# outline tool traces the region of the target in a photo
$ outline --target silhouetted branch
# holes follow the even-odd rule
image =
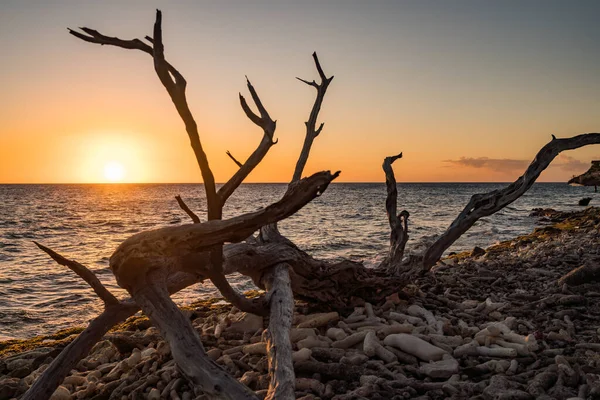
[[[231,153],[230,151],[226,151],[226,153],[230,158],[238,167],[242,167],[243,164],[236,159]]]
[[[87,282],[97,295],[104,302],[106,306],[114,305],[119,303],[118,299],[109,291],[106,288],[100,281],[95,274],[83,265],[76,261],[67,259],[58,253],[47,247],[35,241],[33,243],[43,251],[48,254],[51,258],[59,264],[68,267],[86,282]]]
[[[324,124],[322,122],[317,130],[316,127],[318,115],[327,89],[334,77],[327,78],[323,71],[316,53],[314,51],[313,57],[317,70],[321,79],[320,85],[313,80],[312,82],[299,78],[299,80],[317,89],[317,95],[308,120],[305,124],[306,126],[306,134],[304,144],[295,168],[292,180],[292,182],[300,179],[309,156],[313,141],[319,135],[323,128]]]
[[[182,75],[164,59],[164,47],[162,39],[162,12],[157,9],[153,38],[145,37],[153,44],[153,48],[139,39],[127,40],[106,36],[93,29],[81,28],[87,35],[69,29],[69,33],[84,41],[104,45],[111,45],[127,49],[137,49],[153,56],[156,73],[169,94],[178,112],[184,123],[202,175],[207,198],[208,220],[221,218],[220,202],[216,194],[214,176],[210,168],[207,157],[202,147],[196,123],[188,106],[185,92],[186,82]]]
[[[253,112],[242,95],[239,95],[242,108],[249,119],[263,129],[264,135],[259,145],[256,149],[249,157],[244,164],[240,164],[228,151],[228,155],[241,167],[217,192],[222,204],[225,204],[226,201],[243,181],[262,160],[273,144],[278,143],[273,138],[276,127],[276,121],[272,120],[262,103],[256,91],[247,77],[247,86],[260,115],[260,117]]]
[[[176,195],[175,198],[178,203],[178,204],[183,211],[192,219],[193,223],[199,223],[201,222],[199,217],[191,210],[183,200],[180,195]]]
[[[563,151],[575,149],[592,144],[600,144],[600,133],[589,133],[563,139],[557,139],[554,135],[551,141],[542,147],[522,176],[506,187],[500,190],[496,190],[486,193],[473,195],[467,205],[450,226],[427,251],[423,260],[423,267],[427,270],[439,260],[443,253],[447,249],[480,218],[493,214],[513,202],[526,192],[557,155]]]
[[[397,155],[385,158],[382,167],[386,177],[386,186],[387,190],[386,205],[388,220],[391,229],[390,242],[390,248],[388,257],[383,264],[386,265],[388,273],[392,275],[399,275],[400,271],[400,266],[403,256],[406,244],[408,240],[408,229],[407,222],[409,215],[408,211],[404,210],[399,214],[397,214],[397,184],[393,170],[392,165],[396,160],[402,157],[402,153]]]

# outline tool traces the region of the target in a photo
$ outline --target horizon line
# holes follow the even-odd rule
[[[203,185],[203,182],[5,182],[0,182],[0,185],[118,185]],[[408,181],[406,182],[397,182],[397,184],[483,184],[507,184],[514,183],[514,181]],[[380,184],[384,185],[386,181],[346,181],[342,182],[338,181],[333,181],[329,184]],[[288,184],[291,182],[242,182],[241,184],[247,185],[258,184]],[[545,181],[537,182],[537,181],[533,184],[542,183],[563,183],[570,186],[582,186],[580,185],[571,185],[564,181]],[[215,185],[223,185],[227,182],[220,182]]]

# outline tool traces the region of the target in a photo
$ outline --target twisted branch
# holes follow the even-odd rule
[[[493,214],[513,202],[525,193],[560,152],[575,149],[592,144],[600,144],[600,133],[585,133],[570,138],[558,139],[553,136],[552,140],[540,149],[534,159],[521,177],[503,189],[480,194],[473,195],[467,205],[447,229],[426,252],[423,261],[423,270],[429,270],[440,258],[444,252],[448,248],[480,218]]]

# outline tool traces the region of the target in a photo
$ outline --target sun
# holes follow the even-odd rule
[[[123,180],[125,174],[125,170],[122,164],[116,161],[111,161],[106,163],[104,167],[104,176],[107,181],[112,182],[119,182]]]

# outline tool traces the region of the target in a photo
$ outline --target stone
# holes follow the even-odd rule
[[[435,362],[431,362],[426,364],[422,364],[419,370],[422,373],[432,378],[437,379],[444,379],[449,378],[453,375],[459,373],[459,364],[457,360],[453,358],[448,358],[443,360]]]
[[[253,333],[264,328],[264,323],[263,318],[264,317],[249,313],[242,313],[239,317],[232,322],[227,331],[246,333],[245,332]]]
[[[55,391],[50,398],[50,400],[70,400],[71,396],[70,392],[67,388],[61,385]]]
[[[387,336],[384,340],[384,344],[386,345],[395,347],[409,354],[411,354],[425,361],[437,361],[442,359],[442,358],[447,352],[442,349],[431,344],[413,335],[400,333],[401,334],[394,334]]]
[[[147,399],[150,400],[160,400],[160,397],[161,393],[158,389],[154,388],[149,392]]]

